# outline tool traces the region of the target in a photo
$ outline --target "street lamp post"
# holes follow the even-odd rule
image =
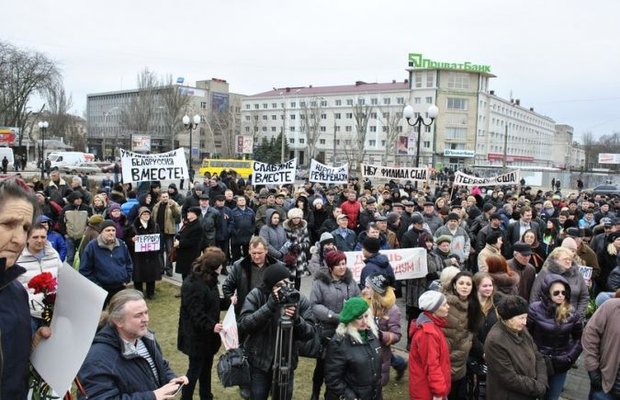
[[[47,121],[40,121],[39,123],[38,121],[38,126],[41,132],[41,156],[40,154],[41,160],[41,180],[42,182],[44,178],[45,166],[44,148],[45,142],[45,134],[47,129],[49,125]]]
[[[183,125],[184,123],[185,128],[189,130],[189,168],[188,172],[192,170],[192,143],[193,143],[192,139],[192,135],[193,131],[197,128],[201,120],[200,115],[195,115],[192,119],[186,114],[182,119]]]
[[[414,116],[414,111],[412,106],[408,105],[404,108],[403,113],[408,125],[417,128],[417,135],[416,158],[415,167],[418,168],[419,166],[420,151],[421,131],[421,126],[430,127],[439,113],[439,110],[437,106],[433,104],[428,108],[427,112],[430,122],[426,123],[421,115],[416,118],[414,122],[411,122]],[[415,184],[417,188],[417,180]]]

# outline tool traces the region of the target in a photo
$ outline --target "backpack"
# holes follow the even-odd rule
[[[221,355],[217,365],[217,371],[219,379],[224,387],[237,386],[247,386],[251,384],[250,375],[250,367],[246,356],[245,356],[243,348],[237,348],[235,349],[230,349]]]
[[[75,240],[81,239],[83,236],[85,228],[87,225],[89,216],[87,210],[69,210],[65,212],[65,220],[66,232],[69,237]]]

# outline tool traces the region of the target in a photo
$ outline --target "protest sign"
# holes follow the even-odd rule
[[[330,167],[312,159],[309,175],[309,181],[311,182],[340,184],[348,182],[348,163],[338,167]]]
[[[272,185],[289,184],[294,184],[296,172],[296,158],[282,164],[270,164],[257,161],[254,161],[252,183],[255,185],[274,184]]]
[[[515,170],[507,173],[492,177],[487,177],[487,178],[471,176],[458,171],[455,174],[453,185],[456,186],[479,186],[481,187],[486,186],[509,185],[517,185],[519,182],[519,171]]]
[[[427,274],[427,254],[425,249],[421,248],[408,248],[404,249],[381,250],[380,253],[385,255],[388,259],[394,271],[397,280],[424,278]],[[355,251],[353,252],[345,252],[347,259],[347,266],[352,272],[354,279],[359,283],[361,272],[365,264],[363,260],[363,256],[361,251]]]
[[[590,279],[591,281],[593,268],[591,267],[579,265],[579,271],[584,279],[584,280],[589,281]]]
[[[377,166],[375,165],[361,164],[362,174],[364,178],[402,179],[402,180],[421,181],[427,181],[429,177],[428,169],[425,167],[417,168],[395,167]]]
[[[85,359],[97,330],[100,315],[107,292],[86,278],[77,271],[67,265],[58,270],[58,285],[53,317],[50,326],[53,333],[49,339],[44,340],[33,350],[30,360],[35,369],[57,394],[64,394],[70,387]]]
[[[139,235],[135,236],[135,243],[134,241],[135,248],[135,252],[138,253],[142,252],[159,251],[160,249],[160,234],[150,234],[146,235]]]
[[[141,154],[121,149],[120,148],[123,180],[125,183],[132,182],[174,180],[189,179],[187,165],[183,148],[179,148],[169,152],[157,154]]]

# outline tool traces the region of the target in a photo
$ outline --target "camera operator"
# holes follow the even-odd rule
[[[272,381],[277,380],[282,373],[286,374],[287,387],[285,396],[280,396],[280,385],[274,385],[273,399],[282,398],[291,399],[293,391],[293,376],[298,360],[295,340],[310,340],[314,334],[314,327],[306,321],[311,317],[310,304],[306,297],[302,295],[292,287],[290,272],[286,267],[280,264],[274,264],[266,268],[263,275],[263,284],[256,288],[252,289],[246,298],[241,311],[238,325],[241,336],[246,335],[244,346],[251,368],[251,400],[267,400],[272,385]],[[281,356],[274,362],[276,352]],[[290,349],[288,341],[292,341]]]

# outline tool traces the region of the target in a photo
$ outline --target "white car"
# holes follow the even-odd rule
[[[96,163],[92,162],[86,162],[73,165],[69,165],[63,166],[59,168],[62,172],[75,175],[81,172],[89,175],[101,173],[101,169]]]

